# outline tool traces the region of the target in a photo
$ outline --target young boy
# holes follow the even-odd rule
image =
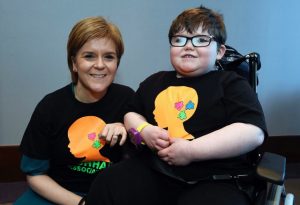
[[[169,30],[170,58],[175,71],[161,71],[149,77],[140,84],[131,106],[131,111],[125,115],[125,125],[132,138],[132,141],[142,148],[139,156],[116,165],[100,176],[95,181],[88,196],[87,204],[145,204],[168,204],[172,205],[177,204],[193,205],[200,204],[252,204],[244,188],[244,180],[232,179],[228,176],[237,176],[247,170],[251,169],[251,162],[248,157],[248,153],[261,145],[267,132],[262,108],[254,92],[245,79],[230,71],[218,71],[216,67],[216,61],[220,60],[225,53],[226,29],[221,15],[205,7],[201,7],[187,10],[180,14],[173,22]],[[99,195],[98,190],[107,190]]]

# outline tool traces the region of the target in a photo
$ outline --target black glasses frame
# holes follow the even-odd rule
[[[209,46],[212,40],[215,40],[215,37],[211,35],[198,35],[190,37],[179,35],[175,35],[173,36],[169,39],[169,41],[170,45],[174,47],[184,47],[187,43],[190,40],[193,46],[196,47],[205,47]],[[209,39],[209,41],[207,45],[203,46],[198,46],[194,45],[193,40],[193,39],[197,37],[208,37]],[[172,43],[172,38],[175,37],[181,37],[187,40],[185,41],[184,45],[180,46],[174,45]]]

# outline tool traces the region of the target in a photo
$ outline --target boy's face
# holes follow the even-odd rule
[[[179,75],[186,77],[198,76],[208,72],[215,69],[215,61],[221,59],[226,50],[223,44],[217,51],[217,43],[212,38],[209,45],[205,47],[194,47],[191,41],[192,40],[188,40],[185,46],[181,47],[177,47],[171,46],[170,51],[170,55],[171,63]],[[191,37],[198,35],[205,35],[210,36],[207,31],[202,31],[201,25],[195,32],[191,34],[185,31],[185,30],[178,33],[176,35]]]

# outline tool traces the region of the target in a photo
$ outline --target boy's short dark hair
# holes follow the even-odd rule
[[[177,33],[181,31],[185,30],[189,33],[195,32],[201,25],[203,30],[208,32],[210,35],[214,36],[216,41],[218,45],[223,44],[225,44],[227,36],[226,32],[225,23],[224,25],[223,15],[205,7],[201,5],[201,6],[196,8],[188,9],[179,14],[175,20],[173,20],[173,21],[168,34],[169,39]]]

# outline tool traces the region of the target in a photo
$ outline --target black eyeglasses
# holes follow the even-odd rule
[[[214,36],[202,35],[198,35],[191,37],[176,35],[177,36],[173,36],[170,38],[170,42],[171,46],[176,47],[183,47],[187,44],[188,40],[191,40],[193,46],[196,47],[204,47],[209,46],[212,40],[215,40],[215,38]]]

